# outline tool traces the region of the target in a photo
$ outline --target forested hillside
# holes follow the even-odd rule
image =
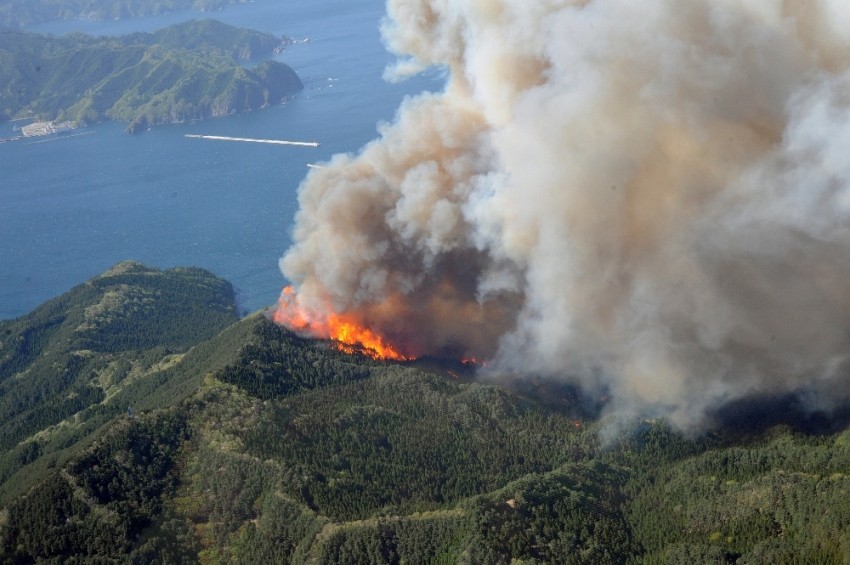
[[[150,404],[152,396],[179,383],[170,379],[189,348],[217,334],[237,320],[232,285],[200,269],[153,270],[133,262],[125,262],[18,319],[0,322],[0,501],[25,490],[33,476],[67,458],[67,449],[86,439],[103,424],[130,409],[162,406],[157,402]]]
[[[20,27],[60,19],[82,19],[105,20],[157,15],[179,10],[193,9],[203,11],[219,10],[229,4],[245,3],[249,0],[0,0],[0,27]]]
[[[10,30],[0,31],[0,72],[7,82],[0,92],[0,120],[28,117],[89,122],[115,120],[129,123],[128,130],[133,132],[155,125],[229,114],[280,103],[287,95],[302,89],[303,85],[295,72],[283,63],[267,60],[251,68],[240,66],[240,60],[267,57],[284,46],[288,40],[250,30],[240,29],[212,20],[179,23],[154,33],[140,33],[114,38],[92,37],[79,34],[57,37]]]
[[[4,428],[2,502],[5,507],[0,546],[4,562],[121,560],[134,562],[347,563],[841,563],[850,559],[850,433],[839,420],[800,421],[794,409],[764,413],[745,407],[710,433],[688,439],[661,421],[638,419],[612,428],[613,416],[595,416],[593,400],[555,383],[533,381],[511,388],[479,381],[471,371],[450,361],[433,360],[396,364],[340,352],[333,343],[301,339],[258,314],[233,323],[229,286],[196,269],[156,272],[136,264],[123,264],[18,320],[2,323],[2,405],[24,402],[34,416],[30,427]],[[58,412],[53,405],[87,395],[89,405]],[[68,381],[38,405],[29,390],[50,391]],[[68,378],[70,359],[82,357],[85,363]]]

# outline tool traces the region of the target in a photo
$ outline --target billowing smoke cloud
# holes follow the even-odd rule
[[[541,374],[572,380],[592,390],[607,390],[616,409],[667,414],[682,425],[696,424],[721,403],[751,395],[802,392],[820,407],[850,395],[850,65],[850,3],[839,0],[389,0],[384,35],[388,46],[404,58],[391,74],[438,64],[450,72],[445,92],[407,99],[393,122],[357,156],[335,156],[327,168],[313,170],[301,188],[294,244],[281,261],[282,271],[296,286],[299,306],[318,318],[328,311],[343,312],[388,338],[408,354],[471,355],[490,359],[489,368],[504,374]]]

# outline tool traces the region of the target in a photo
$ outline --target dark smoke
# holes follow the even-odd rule
[[[389,0],[384,35],[389,47],[404,58],[390,75],[439,64],[450,71],[445,92],[407,99],[394,122],[356,157],[337,156],[323,169],[314,169],[301,188],[294,244],[281,261],[282,272],[296,286],[299,305],[320,318],[327,309],[351,314],[413,355],[464,355],[490,359],[489,370],[507,375],[547,375],[610,394],[613,410],[666,415],[683,427],[705,423],[706,416],[733,401],[760,395],[803,394],[809,406],[824,410],[848,398],[850,337],[850,71],[850,5],[843,0],[535,0]]]

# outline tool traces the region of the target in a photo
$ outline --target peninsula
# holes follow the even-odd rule
[[[276,104],[303,88],[301,80],[289,66],[268,58],[284,49],[290,40],[259,32],[233,27],[214,20],[184,22],[153,33],[138,33],[114,38],[94,37],[78,34],[61,37],[47,36],[14,30],[0,31],[0,75],[6,77],[8,87],[0,92],[0,121],[24,117],[50,121],[95,122],[109,120],[126,122],[131,133],[159,124],[180,122],[240,112]],[[259,61],[255,66],[243,66],[244,61]]]

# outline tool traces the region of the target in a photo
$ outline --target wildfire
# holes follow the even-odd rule
[[[368,328],[360,325],[353,319],[334,313],[329,314],[323,319],[312,316],[297,303],[295,290],[289,285],[282,292],[278,308],[273,316],[275,321],[298,333],[320,338],[330,339],[336,341],[338,350],[349,354],[360,353],[379,360],[409,361],[413,359],[401,353],[381,336]]]
[[[474,356],[467,356],[460,359],[461,364],[467,367],[473,366],[482,367],[487,367],[487,362]]]

